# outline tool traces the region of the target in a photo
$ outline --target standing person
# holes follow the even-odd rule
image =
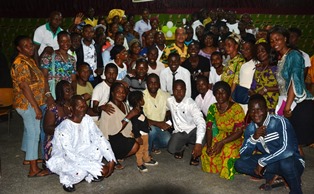
[[[164,50],[160,59],[161,62],[167,67],[169,64],[168,58],[171,53],[178,53],[180,57],[180,64],[184,62],[188,57],[188,53],[187,51],[188,47],[184,44],[185,41],[187,36],[186,31],[183,27],[178,27],[175,32],[175,42],[170,45],[166,46],[166,47]]]
[[[144,32],[151,30],[151,27],[149,17],[149,12],[148,8],[144,8],[142,12],[142,19],[136,22],[134,28],[134,32],[135,30],[138,34],[139,33],[141,45],[143,45],[144,44],[142,40],[142,36]]]
[[[312,130],[314,126],[314,98],[306,88],[304,81],[304,60],[300,52],[297,50],[292,49],[288,47],[289,39],[289,32],[284,28],[280,26],[275,26],[269,31],[268,38],[270,44],[273,49],[278,52],[281,57],[277,64],[278,70],[276,76],[278,83],[280,96],[286,97],[286,103],[282,105],[284,109],[283,113],[286,118],[289,118],[290,121],[295,130],[298,140],[300,152],[301,156],[304,156],[302,146],[310,144],[314,142],[314,131]],[[293,102],[297,104],[295,108],[292,107]]]
[[[149,121],[145,115],[144,114],[142,107],[145,103],[143,93],[140,91],[133,91],[128,94],[128,101],[130,105],[134,109],[138,109],[136,110],[140,113],[136,115],[131,119],[132,125],[132,132],[136,141],[139,145],[139,149],[136,153],[136,155],[137,167],[140,172],[146,172],[148,171],[145,165],[152,166],[158,165],[157,161],[153,160],[149,154],[149,143],[148,141],[150,129],[149,126]]]
[[[242,144],[242,137],[244,126],[244,118],[245,116],[243,110],[239,104],[230,101],[231,89],[227,83],[223,81],[220,81],[215,84],[213,89],[213,93],[216,99],[217,103],[211,105],[208,110],[207,119],[207,129],[206,138],[207,142],[203,149],[201,158],[202,166],[203,171],[210,173],[219,173],[220,177],[225,179],[232,180],[234,177],[235,169],[234,171],[233,164],[235,159],[240,157],[239,151]]]
[[[216,82],[221,81],[221,76],[223,72],[224,67],[223,64],[223,56],[221,52],[218,52],[216,51],[212,53],[211,58],[211,63],[212,65],[210,70],[209,79],[210,88],[212,89],[213,86]]]
[[[266,183],[261,185],[258,189],[267,191],[270,190],[276,186],[283,185],[283,181],[286,181],[290,189],[289,193],[300,194],[302,193],[301,186],[301,176],[304,170],[305,163],[298,151],[298,146],[297,139],[293,127],[286,118],[276,115],[271,115],[266,112],[268,112],[266,102],[262,95],[256,94],[249,99],[249,114],[252,120],[246,129],[244,135],[244,141],[240,151],[241,156],[235,163],[235,167],[237,171],[258,178],[262,178],[266,179]],[[282,177],[280,182],[278,184],[278,179],[276,180],[278,176]],[[260,154],[253,154],[258,150]]]
[[[132,39],[134,40],[130,41],[129,46],[130,49],[127,51],[129,52],[128,57],[126,63],[128,70],[128,72],[132,72],[133,73],[135,69],[136,61],[137,59],[141,58],[140,53],[141,49],[141,45],[139,40],[137,39]]]
[[[202,114],[197,105],[190,97],[186,96],[186,86],[184,80],[176,80],[173,85],[173,96],[167,99],[167,108],[170,110],[172,118],[174,130],[169,141],[168,146],[168,151],[173,154],[176,159],[182,159],[185,149],[185,144],[195,144],[193,149],[191,158],[190,165],[199,165],[199,157],[201,154],[203,140],[204,140],[206,124]]]
[[[47,162],[47,167],[53,172],[59,175],[60,183],[63,184],[63,189],[68,192],[72,192],[75,191],[75,185],[85,179],[89,183],[93,181],[98,182],[102,180],[103,178],[111,175],[114,169],[114,164],[116,161],[114,154],[109,143],[105,138],[97,126],[96,126],[91,117],[86,114],[87,109],[87,105],[84,99],[79,95],[74,95],[71,100],[71,108],[73,112],[72,116],[68,119],[64,120],[61,124],[56,127],[54,137],[52,141],[53,147],[51,158]],[[105,157],[107,164],[105,165],[101,162]]]
[[[169,140],[171,136],[168,130],[171,126],[165,122],[167,109],[166,104],[167,100],[170,96],[170,94],[161,90],[160,87],[160,83],[159,76],[153,73],[148,75],[147,80],[147,89],[143,91],[145,104],[144,103],[143,109],[144,113],[149,120],[151,130],[149,134],[149,152],[152,152],[156,154],[161,154],[160,148],[166,148],[168,144]]]
[[[63,30],[60,26],[62,21],[62,14],[58,11],[54,11],[50,13],[49,19],[47,23],[40,26],[35,30],[33,40],[35,44],[35,59],[38,63],[39,61],[39,57],[43,52],[44,50],[50,54],[55,50],[59,49],[59,45],[57,39],[57,34]]]
[[[218,49],[218,41],[217,36],[210,32],[206,32],[208,33],[205,33],[203,38],[202,41],[203,46],[199,52],[199,56],[200,55],[209,59],[210,61],[211,57],[211,54],[216,51],[220,51]],[[211,67],[211,64],[210,65]]]
[[[30,164],[30,167],[28,177],[41,177],[49,174],[47,170],[40,169],[37,164],[40,130],[40,122],[42,115],[41,106],[45,105],[45,82],[43,73],[41,72],[33,58],[35,50],[31,38],[24,36],[18,36],[14,41],[18,54],[15,58],[11,70],[11,75],[13,83],[13,106],[22,117],[24,126],[24,130],[22,144],[22,150],[26,153],[25,157],[25,161]]]
[[[99,77],[102,73],[103,69],[103,63],[102,58],[100,55],[100,50],[97,50],[95,45],[95,41],[93,39],[95,34],[94,29],[91,25],[88,24],[83,27],[81,45],[77,50],[76,52],[77,58],[77,63],[79,64],[83,64],[81,63],[85,62],[89,64],[92,71],[89,80],[94,87],[99,81]]]
[[[177,53],[170,53],[168,57],[169,66],[160,72],[160,79],[161,89],[166,92],[168,92],[173,95],[173,82],[177,79],[183,79],[186,84],[186,94],[184,94],[188,97],[191,97],[191,89],[190,72],[185,68],[181,66],[180,65],[180,55]]]
[[[233,34],[232,33],[225,41],[225,47],[226,53],[230,56],[230,60],[228,62],[227,66],[224,67],[224,70],[222,75],[221,76],[221,80],[226,82],[230,85],[231,89],[231,93],[233,92],[236,86],[239,82],[239,74],[241,67],[245,62],[245,60],[239,52],[240,44],[240,39],[237,35]]]
[[[71,42],[71,46],[69,50],[68,49],[68,54],[69,54],[74,57],[77,62],[76,50],[80,47],[81,43],[82,36],[80,36],[82,35],[75,32],[74,32],[70,34]]]
[[[163,32],[159,31],[160,32],[156,32],[154,37],[154,41],[156,45],[155,45],[158,50],[158,56],[157,61],[160,61],[160,59],[165,48],[166,48],[166,44],[164,43],[166,43],[165,36]]]
[[[165,67],[164,64],[159,61],[158,58],[158,49],[154,46],[152,46],[148,48],[147,58],[148,64],[148,74],[154,73],[158,75],[159,76],[162,70],[166,68]]]
[[[189,58],[188,58],[182,63],[182,67],[186,68],[190,73],[191,74],[190,79],[191,81],[192,99],[196,99],[194,98],[199,94],[196,88],[196,84],[197,78],[199,75],[203,75],[204,76],[209,77],[210,66],[210,62],[207,58],[200,55],[199,56],[200,46],[198,42],[193,42],[188,46],[188,50]]]

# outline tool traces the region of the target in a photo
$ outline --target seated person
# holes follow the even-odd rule
[[[266,99],[261,94],[256,94],[252,96],[251,95],[248,106],[248,113],[252,120],[246,129],[244,135],[244,141],[240,151],[241,157],[235,163],[235,168],[238,172],[246,174],[254,177],[266,179],[266,183],[260,186],[260,190],[269,190],[278,185],[274,184],[276,177],[281,176],[287,183],[290,189],[290,193],[302,193],[301,186],[301,176],[304,170],[305,163],[298,151],[298,144],[296,135],[292,126],[286,118],[276,115],[268,114]],[[256,149],[262,154],[254,154]]]
[[[168,57],[168,67],[161,71],[160,75],[160,79],[161,89],[162,90],[171,94],[173,94],[173,82],[178,79],[184,80],[184,81],[186,85],[186,94],[184,94],[188,97],[191,97],[191,87],[190,72],[185,68],[179,65],[181,64],[180,59],[180,55],[177,53],[170,53]]]
[[[56,127],[53,140],[52,139],[53,148],[51,157],[47,162],[47,167],[54,173],[58,174],[60,178],[60,183],[63,184],[63,189],[68,192],[71,192],[75,190],[74,184],[81,182],[84,178],[87,182],[96,181],[101,181],[105,177],[110,176],[114,169],[114,163],[116,160],[113,152],[109,143],[99,129],[94,123],[90,116],[86,115],[87,107],[86,101],[80,95],[74,95],[71,100],[71,108],[73,113],[71,117],[65,120]],[[102,162],[104,157],[108,163],[104,166]]]
[[[165,67],[164,64],[157,60],[158,56],[158,50],[156,46],[152,46],[148,48],[147,58],[148,64],[148,74],[154,73],[158,75],[159,76],[161,71],[166,68]]]
[[[208,110],[207,119],[207,123],[206,144],[203,149],[201,158],[202,166],[202,170],[209,173],[219,173],[221,177],[229,180],[234,178],[235,171],[233,167],[233,163],[235,159],[240,157],[239,151],[242,144],[242,137],[244,125],[244,121],[245,115],[242,107],[238,104],[230,101],[231,89],[227,83],[223,81],[219,81],[214,85],[213,89],[213,93],[216,99],[217,103],[211,105]]]
[[[144,103],[143,110],[146,116],[150,122],[150,126],[151,130],[149,134],[149,152],[152,152],[156,154],[161,154],[160,148],[166,148],[168,144],[169,140],[171,136],[168,130],[171,126],[166,123],[165,120],[167,108],[166,105],[167,100],[170,96],[170,94],[161,90],[160,87],[160,81],[158,75],[153,73],[147,76],[147,89],[143,91],[145,104]]]
[[[174,130],[169,141],[168,146],[168,151],[173,154],[176,159],[182,159],[186,144],[195,144],[192,154],[190,165],[198,165],[198,158],[201,154],[202,144],[205,134],[205,121],[201,112],[194,101],[190,97],[186,97],[186,86],[184,80],[176,80],[173,85],[173,95],[167,101],[167,108],[170,110],[172,118]]]
[[[140,172],[147,172],[148,170],[145,165],[152,166],[158,165],[157,161],[153,160],[149,154],[149,150],[148,149],[149,145],[148,141],[150,129],[149,126],[149,121],[146,117],[143,112],[142,107],[145,103],[144,99],[143,98],[143,93],[140,91],[134,91],[129,93],[128,97],[128,101],[130,105],[133,109],[137,109],[139,113],[139,114],[134,116],[131,120],[132,124],[132,132],[136,141],[140,145],[139,149],[136,153],[136,155],[137,167]]]
[[[139,148],[138,144],[133,137],[132,130],[132,123],[129,123],[134,116],[139,114],[139,110],[135,109],[130,110],[129,106],[125,102],[125,100],[127,95],[127,91],[125,86],[120,82],[116,82],[111,85],[110,91],[110,96],[108,104],[109,104],[114,108],[114,112],[109,114],[104,111],[102,111],[99,123],[100,128],[104,135],[109,141],[112,147],[114,153],[117,159],[121,161],[123,159],[136,153]],[[118,169],[122,169],[124,168],[119,162],[115,168]]]
[[[146,80],[148,68],[148,64],[147,60],[143,58],[140,58],[136,60],[135,71],[135,75],[134,76],[126,75],[123,81],[125,81],[129,86],[130,91],[142,91],[146,89]]]
[[[209,106],[214,103],[216,102],[215,96],[214,96],[209,84],[208,77],[201,75],[200,74],[197,78],[196,84],[196,88],[199,94],[200,95],[196,96],[195,101],[199,108],[202,112],[204,117],[206,118],[208,111]]]
[[[221,76],[223,72],[224,67],[223,64],[223,57],[222,53],[216,51],[212,53],[211,57],[211,61],[212,67],[211,65],[209,76],[209,81],[210,87],[212,90],[213,85],[217,82],[221,80]]]
[[[78,64],[77,69],[77,81],[76,94],[80,95],[84,96],[82,97],[86,100],[88,107],[90,104],[90,100],[92,95],[93,89],[93,88],[92,84],[88,81],[91,74],[91,69],[88,63],[84,62],[80,63],[82,64]]]

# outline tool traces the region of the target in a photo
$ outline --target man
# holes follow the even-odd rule
[[[174,80],[179,79],[181,79],[185,81],[187,93],[186,94],[187,97],[191,97],[191,85],[190,72],[186,69],[185,68],[180,66],[180,57],[178,53],[170,53],[168,57],[169,65],[168,67],[161,71],[160,76],[161,90],[168,92],[173,95],[172,87],[173,89],[173,84]]]
[[[210,88],[208,77],[201,75],[200,74],[197,78],[196,84],[196,88],[199,94],[195,99],[195,101],[198,106],[202,112],[204,116],[205,119],[206,117],[208,112],[208,108],[209,108],[211,104],[216,103],[216,99],[211,89]]]
[[[72,116],[68,119],[64,120],[55,130],[54,138],[52,141],[53,149],[51,158],[47,162],[47,167],[53,172],[59,175],[61,184],[63,184],[63,189],[68,192],[71,192],[75,190],[74,184],[81,182],[84,178],[87,182],[96,181],[100,182],[103,178],[111,175],[114,169],[114,164],[116,160],[110,144],[105,138],[90,116],[86,115],[87,105],[82,96],[76,95],[71,98],[71,108],[73,112]],[[104,157],[108,163],[105,165],[101,164]]]
[[[162,152],[158,149],[167,147],[169,140],[171,136],[169,132],[167,131],[171,126],[165,122],[166,112],[166,104],[167,100],[170,96],[170,94],[161,90],[160,87],[160,82],[159,78],[157,74],[152,73],[148,75],[147,80],[147,89],[143,91],[145,104],[144,103],[143,110],[145,115],[149,120],[151,130],[149,134],[149,152],[152,152],[156,154],[160,154]]]
[[[260,186],[260,190],[270,190],[279,185],[275,182],[277,175],[281,176],[290,188],[290,193],[302,193],[301,186],[301,178],[304,168],[304,161],[301,157],[298,150],[298,142],[293,128],[289,121],[283,117],[276,115],[272,115],[268,114],[266,102],[262,95],[257,94],[250,97],[250,100],[248,106],[248,111],[252,121],[245,131],[244,138],[245,138],[240,152],[241,157],[235,162],[235,168],[238,172],[250,175],[259,178],[266,178],[266,183]],[[262,154],[253,154],[257,150]]]
[[[186,97],[186,86],[184,80],[176,80],[173,85],[173,96],[167,99],[167,107],[171,113],[174,130],[172,134],[171,138],[168,144],[168,151],[173,154],[176,159],[182,159],[186,143],[187,144],[195,144],[192,154],[190,165],[198,165],[198,158],[201,154],[202,144],[205,134],[205,129],[206,125],[202,114],[197,105],[190,97]]]
[[[146,89],[146,80],[148,69],[148,63],[146,59],[144,58],[140,58],[136,60],[135,73],[135,75],[134,76],[126,75],[123,81],[125,81],[129,86],[130,91],[142,91]]]
[[[45,52],[51,53],[55,50],[59,49],[59,46],[57,40],[57,34],[62,30],[60,26],[62,21],[62,15],[61,13],[57,11],[53,11],[50,15],[49,19],[47,23],[40,26],[35,30],[33,39],[35,47],[35,56],[36,62],[39,62],[39,57],[43,52],[45,49]]]
[[[99,112],[104,111],[110,114],[114,109],[111,105],[106,103],[109,101],[110,93],[110,89],[111,85],[115,82],[118,74],[118,69],[116,65],[112,63],[108,63],[105,68],[104,75],[101,76],[103,80],[102,82],[97,85],[96,86],[93,91],[92,99],[93,111],[96,112],[101,113]]]
[[[125,38],[123,33],[121,32],[117,32],[115,35],[114,44],[113,44],[104,51],[103,51],[101,55],[102,55],[102,58],[104,66],[106,66],[111,59],[110,52],[115,45],[122,45],[123,47],[124,40]]]
[[[88,106],[90,106],[90,101],[92,94],[93,90],[93,86],[91,84],[88,80],[90,76],[91,72],[89,64],[85,62],[82,63],[77,65],[77,81],[76,94],[81,95],[82,95]]]
[[[203,25],[199,18],[199,12],[195,12],[193,13],[192,13],[191,17],[192,21],[191,22],[191,26],[193,30],[193,40],[198,41],[200,41],[196,35],[196,28],[199,26],[203,26]]]
[[[164,62],[165,66],[168,66],[168,57],[170,53],[178,53],[180,57],[180,63],[184,62],[185,60],[188,56],[187,50],[187,46],[184,44],[187,37],[186,31],[184,28],[180,27],[178,27],[175,32],[175,42],[165,48],[162,55],[160,59],[163,64]]]
[[[142,34],[147,31],[151,30],[151,27],[149,17],[149,10],[146,8],[144,8],[142,14],[142,19],[136,22],[134,27],[134,31],[138,32],[140,36],[140,41],[143,46],[142,38]]]
[[[163,32],[159,31],[160,32],[156,32],[154,37],[154,41],[156,45],[156,47],[158,50],[158,56],[157,61],[160,61],[160,59],[164,50],[166,47],[165,42],[166,44],[165,36]]]
[[[90,25],[88,24],[83,27],[81,45],[77,50],[76,52],[77,58],[77,63],[79,64],[85,62],[89,64],[92,71],[92,73],[89,79],[89,80],[94,87],[98,82],[98,76],[102,74],[103,64],[102,58],[96,49],[95,45],[95,41],[93,40],[94,36],[94,28]]]

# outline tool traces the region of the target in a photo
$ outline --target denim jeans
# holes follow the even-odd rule
[[[301,163],[298,158],[294,156],[290,156],[290,157],[280,160],[271,164],[268,164],[265,168],[265,172],[263,178],[267,179],[266,180],[266,181],[270,181],[274,176],[275,175],[279,175],[283,177],[286,181],[288,184],[290,188],[290,194],[300,194],[302,193],[301,186],[301,176],[303,172],[304,168],[304,167]],[[258,177],[254,172],[254,170],[258,164],[258,159],[262,157],[263,157],[263,155],[259,155],[257,154],[245,159],[241,158],[236,161],[235,164],[235,168],[238,172],[256,177]]]
[[[44,153],[45,141],[45,134],[43,126],[45,114],[47,110],[46,107],[47,109],[47,105],[45,104],[41,106],[40,107],[40,108],[42,112],[42,118],[40,122],[40,146],[41,156],[44,160],[45,151]]]
[[[152,149],[166,148],[171,137],[171,134],[167,131],[162,131],[159,127],[153,126],[151,126],[151,131],[149,133],[149,153],[151,153]]]
[[[34,160],[38,159],[38,148],[40,132],[40,120],[36,120],[36,114],[34,109],[29,103],[27,110],[23,110],[18,108],[16,110],[18,113],[23,119],[24,129],[21,149],[26,152],[25,160]]]

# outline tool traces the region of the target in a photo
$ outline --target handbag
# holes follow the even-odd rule
[[[54,99],[56,99],[56,91],[55,93],[56,87],[55,72],[55,56],[56,56],[55,52],[53,52],[52,57],[51,67],[52,71],[52,79],[50,80],[48,80],[48,82],[51,94]]]
[[[249,89],[245,87],[238,85],[237,85],[235,89],[231,95],[232,99],[236,102],[242,104],[248,104],[249,98],[250,98],[249,93]]]

